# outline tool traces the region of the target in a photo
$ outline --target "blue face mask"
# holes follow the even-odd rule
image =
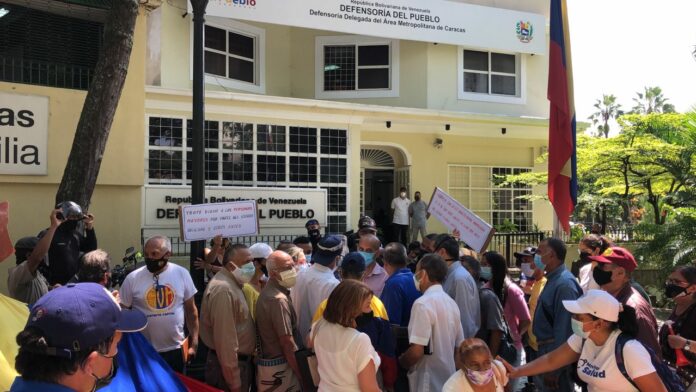
[[[492,274],[491,267],[489,266],[483,266],[485,267],[481,267],[480,278],[484,280],[488,281],[492,279]]]
[[[359,251],[359,252],[363,257],[365,260],[365,265],[368,266],[374,261],[374,253]]]
[[[534,257],[534,261],[536,268],[537,268],[543,271],[545,269],[545,265],[542,261],[542,259],[540,255],[539,254],[535,254]]]

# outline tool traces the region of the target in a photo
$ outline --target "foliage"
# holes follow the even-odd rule
[[[635,105],[632,110],[633,113],[641,114],[662,113],[671,113],[675,112],[674,105],[667,103],[668,99],[664,97],[661,88],[656,86],[654,87],[645,86],[643,92],[636,92],[637,97],[633,99]]]
[[[688,264],[696,259],[696,209],[692,208],[677,209],[673,213],[673,220],[654,229],[654,239],[645,243],[636,250],[635,255],[641,256],[651,265],[666,271],[672,271],[675,266]]]
[[[593,124],[597,126],[598,130],[598,136],[603,136],[607,139],[610,131],[609,121],[623,115],[620,104],[616,103],[616,96],[603,94],[602,100],[597,99],[594,107],[598,110],[589,117]]]
[[[508,219],[504,219],[503,223],[498,225],[495,225],[495,228],[496,232],[502,233],[517,232],[518,230],[517,226],[510,220]]]
[[[585,226],[581,224],[576,224],[571,226],[570,233],[570,237],[568,241],[570,243],[579,243],[581,239],[585,236],[586,233]]]

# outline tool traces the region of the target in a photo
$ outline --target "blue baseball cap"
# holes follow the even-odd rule
[[[52,290],[38,300],[31,309],[26,327],[33,327],[41,330],[48,346],[45,353],[49,355],[70,358],[75,353],[92,348],[114,335],[115,331],[126,332],[136,332],[144,329],[148,323],[144,314],[137,310],[122,310],[113,296],[101,285],[94,283],[77,283],[64,286]]]
[[[350,274],[359,276],[363,274],[366,269],[365,260],[363,256],[358,252],[351,252],[344,256],[341,262],[341,269],[345,272]]]
[[[330,265],[335,260],[337,256],[341,256],[343,251],[343,237],[336,235],[332,235],[323,238],[317,245],[317,248],[313,250],[312,257],[312,262],[325,266]]]

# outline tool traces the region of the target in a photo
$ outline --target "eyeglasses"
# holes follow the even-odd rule
[[[666,282],[666,284],[671,284],[680,285],[689,284],[689,282],[683,280],[675,279],[667,279]]]

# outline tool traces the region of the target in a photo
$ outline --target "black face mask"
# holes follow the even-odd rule
[[[611,282],[612,271],[605,271],[598,267],[596,267],[593,271],[593,277],[595,281],[598,285],[602,286]]]
[[[666,284],[665,289],[665,295],[669,298],[674,298],[679,295],[685,292],[687,288],[679,286],[675,284]]]
[[[416,196],[414,197],[415,201],[418,201],[422,198],[420,196]]]
[[[168,261],[167,259],[163,258],[157,259],[145,258],[146,267],[148,271],[154,274],[155,273],[159,271],[165,266]]]
[[[321,235],[320,230],[316,229],[311,229],[313,230],[308,230],[308,235],[313,238],[317,238],[322,236]]]
[[[75,230],[78,226],[79,221],[75,220],[66,220],[60,224],[59,228],[64,231],[71,231]]]
[[[588,263],[592,261],[588,258],[592,255],[589,253],[585,252],[581,252],[579,256],[581,261],[584,263]]]

